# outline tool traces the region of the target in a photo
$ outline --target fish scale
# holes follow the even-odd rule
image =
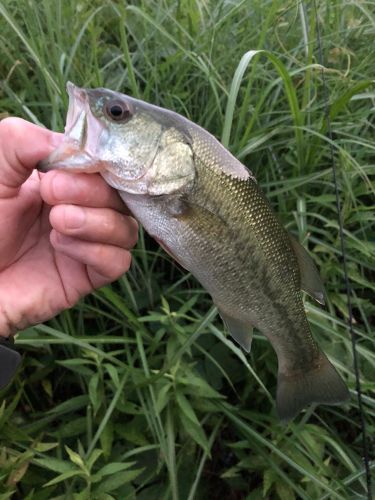
[[[188,198],[188,204],[206,209],[209,213],[217,214],[206,224],[195,216],[188,216],[189,222],[185,222],[191,229],[186,238],[190,242],[196,238],[198,248],[205,235],[205,231],[211,231],[215,222],[220,228],[221,238],[215,239],[216,244],[208,254],[205,250],[206,265],[211,258],[216,265],[218,256],[222,256],[218,282],[223,274],[227,277],[224,296],[220,296],[217,290],[220,285],[211,283],[216,275],[211,269],[206,285],[219,309],[230,310],[230,314],[254,325],[269,337],[280,336],[289,347],[283,352],[295,351],[294,343],[306,337],[310,340],[303,350],[297,345],[299,352],[298,363],[302,366],[307,361],[311,362],[318,354],[318,348],[311,335],[305,316],[300,287],[298,267],[287,233],[278,222],[257,186],[252,180],[241,181],[206,166],[201,156],[197,165],[198,176],[195,186]],[[273,314],[273,323],[278,323],[278,330],[272,327],[267,309],[271,300],[273,305],[279,304],[280,314]],[[285,325],[286,334],[280,330],[280,322]],[[224,247],[225,242],[229,242],[229,248]],[[265,224],[268,230],[263,230]]]

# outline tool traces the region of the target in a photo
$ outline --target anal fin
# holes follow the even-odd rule
[[[241,346],[246,352],[250,352],[253,334],[253,328],[250,324],[232,317],[219,309],[219,312],[222,319],[228,329],[230,334]]]

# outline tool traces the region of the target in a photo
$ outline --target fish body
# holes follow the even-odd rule
[[[150,234],[185,268],[193,274],[210,294],[232,336],[245,350],[250,351],[253,326],[262,332],[272,344],[278,359],[277,409],[281,420],[288,421],[310,402],[336,404],[348,399],[348,391],[334,368],[313,339],[304,309],[301,288],[323,303],[323,288],[315,266],[305,250],[281,225],[252,174],[208,132],[185,118],[172,112],[106,89],[80,89],[68,83],[70,99],[65,142],[42,164],[41,169],[64,168],[74,171],[99,171],[107,182],[116,189],[133,214]]]

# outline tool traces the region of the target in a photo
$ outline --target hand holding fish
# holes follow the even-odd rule
[[[137,223],[128,213],[117,193],[109,187],[99,175],[74,175],[64,172],[38,173],[33,167],[60,144],[62,136],[17,118],[8,118],[0,121],[0,336],[6,337],[18,330],[48,319],[77,302],[81,297],[121,276],[130,267],[131,257],[129,250],[137,241]]]

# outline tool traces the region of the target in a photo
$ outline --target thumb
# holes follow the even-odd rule
[[[55,133],[24,120],[20,118],[10,117],[0,121],[0,199],[16,196],[21,186],[30,175],[36,164],[45,157],[61,143],[63,135]]]

